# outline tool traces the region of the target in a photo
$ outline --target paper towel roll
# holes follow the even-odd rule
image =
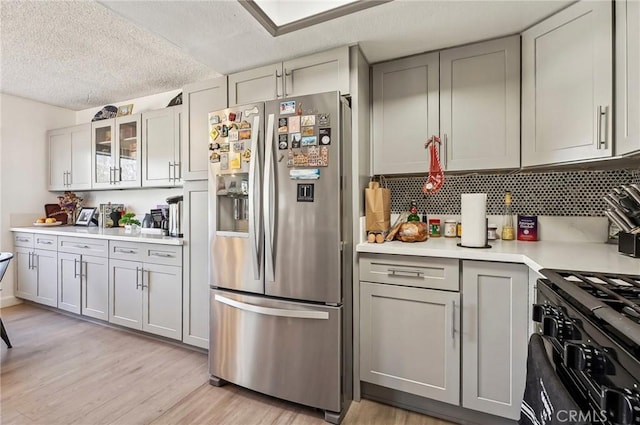
[[[461,245],[469,247],[483,247],[486,245],[487,237],[486,208],[487,194],[461,194],[461,214],[462,230]]]

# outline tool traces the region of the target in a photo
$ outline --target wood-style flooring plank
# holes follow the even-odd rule
[[[201,425],[205,424],[226,425],[325,425],[322,412],[231,385],[218,388],[208,385],[208,361],[207,354],[151,338],[93,323],[28,304],[1,309],[1,314],[14,348],[9,350],[0,341],[0,424],[5,425],[103,425],[168,424]],[[343,425],[447,425],[451,423],[369,401],[364,400],[360,403],[353,403]]]

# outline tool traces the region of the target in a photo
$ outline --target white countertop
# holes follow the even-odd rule
[[[125,233],[124,228],[110,228],[88,227],[68,226],[63,225],[52,227],[38,227],[34,226],[28,227],[14,227],[9,230],[16,232],[23,232],[54,235],[61,236],[68,236],[101,239],[163,244],[170,245],[183,245],[183,239],[179,238],[152,234],[144,234],[139,232],[131,233]]]
[[[456,245],[461,240],[441,237],[428,239],[424,242],[407,243],[398,241],[388,242],[380,244],[363,242],[357,245],[356,250],[362,253],[395,254],[449,258],[503,262],[523,263],[536,272],[543,268],[560,269],[579,271],[605,272],[640,275],[640,258],[633,258],[618,253],[616,245],[601,243],[540,241],[536,242],[502,241],[490,241],[491,248],[485,249],[463,248]]]

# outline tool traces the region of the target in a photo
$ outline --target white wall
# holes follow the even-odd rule
[[[47,191],[47,161],[46,130],[75,124],[75,112],[65,109],[5,94],[0,94],[0,251],[13,251],[13,245],[10,227],[29,224],[33,218],[44,215],[44,204],[57,201],[56,195]],[[0,299],[0,308],[19,302],[14,296],[14,271],[11,263],[2,281],[2,295]]]

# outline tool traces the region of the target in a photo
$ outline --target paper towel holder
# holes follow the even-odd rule
[[[457,244],[458,247],[469,248],[484,249],[488,248],[492,248],[492,246],[488,244],[487,244],[484,246],[465,246],[460,243],[457,243]]]

